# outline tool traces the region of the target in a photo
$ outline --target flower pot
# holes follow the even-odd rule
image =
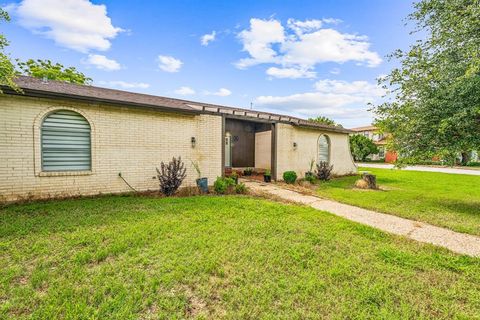
[[[204,177],[196,180],[197,186],[203,194],[204,193],[208,193],[208,178]]]
[[[271,182],[271,175],[265,175],[263,176],[264,178],[264,182],[268,182],[267,183]]]

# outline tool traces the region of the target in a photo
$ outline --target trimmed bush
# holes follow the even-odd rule
[[[235,193],[240,194],[245,194],[247,192],[247,188],[245,184],[244,183],[240,183],[240,184],[235,185]]]
[[[310,175],[306,175],[305,177],[305,181],[310,182],[308,183],[314,184],[316,179],[314,175],[312,174]]]
[[[480,167],[480,162],[477,162],[471,161],[467,163],[466,166],[473,167]]]
[[[297,179],[297,175],[295,171],[287,171],[283,173],[283,180],[287,183],[291,184],[295,183],[296,179]]]
[[[217,194],[221,194],[232,193],[233,190],[235,185],[235,180],[231,178],[227,177],[217,177],[216,181],[214,183],[214,190]]]

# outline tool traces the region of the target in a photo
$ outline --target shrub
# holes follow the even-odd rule
[[[252,168],[246,168],[244,171],[244,175],[246,176],[250,176],[254,173],[254,169]]]
[[[308,175],[305,176],[305,181],[307,181],[311,183],[312,185],[315,181],[315,176],[312,174]]]
[[[235,171],[234,170],[230,176],[230,178],[234,180],[235,184],[238,184],[238,179],[239,177],[237,172]]]
[[[167,164],[161,161],[161,166],[160,170],[156,168],[157,173],[157,177],[159,181],[160,187],[160,192],[166,196],[170,196],[175,193],[182,183],[186,176],[186,169],[182,161],[180,156],[177,160],[174,156],[171,161]]]
[[[235,193],[240,194],[245,194],[247,192],[247,188],[245,184],[244,183],[240,183],[235,186]]]
[[[219,194],[222,194],[231,193],[235,185],[235,180],[231,178],[227,177],[217,177],[216,181],[214,183],[214,191]]]
[[[330,179],[331,177],[331,172],[333,169],[333,165],[329,165],[328,162],[322,161],[320,161],[316,166],[316,174],[318,179],[324,181],[326,181]]]
[[[477,162],[471,161],[467,163],[466,166],[473,167],[480,167],[480,162]]]
[[[297,175],[295,171],[287,171],[283,173],[283,180],[287,183],[291,184],[295,183],[296,179],[297,179]]]
[[[372,140],[365,136],[358,134],[354,134],[356,135],[351,136],[349,140],[350,144],[350,149],[353,156],[356,161],[365,161],[368,156],[372,154],[377,154],[379,151],[377,147]]]
[[[265,174],[264,172],[264,176],[271,176],[271,170],[270,169],[266,169]]]

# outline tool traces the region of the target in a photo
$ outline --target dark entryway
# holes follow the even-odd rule
[[[274,140],[272,137],[273,128],[274,124],[266,122],[261,122],[247,121],[227,118],[225,121],[225,168],[241,168],[272,169],[272,153]]]

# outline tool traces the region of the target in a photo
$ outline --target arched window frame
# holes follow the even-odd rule
[[[34,121],[33,131],[34,161],[34,175],[39,177],[58,176],[78,176],[94,174],[96,169],[96,138],[94,122],[86,112],[75,107],[66,105],[68,106],[64,106],[52,107],[44,110],[37,115]],[[61,110],[66,110],[75,112],[81,115],[87,121],[90,126],[90,170],[79,170],[57,171],[45,171],[42,167],[42,125],[44,120],[50,115]]]
[[[327,161],[330,165],[331,161],[331,142],[329,136],[325,134],[320,134],[317,140],[317,163],[321,162],[319,161],[325,161],[320,159],[320,139],[324,136],[327,144]]]

